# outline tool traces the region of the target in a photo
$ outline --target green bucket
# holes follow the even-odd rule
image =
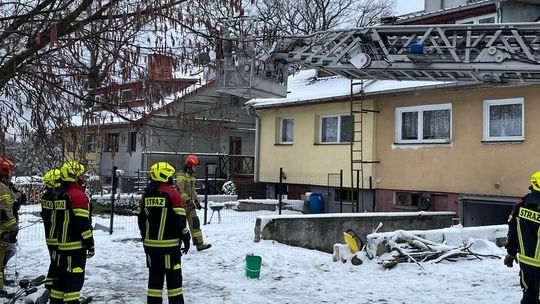
[[[259,278],[262,262],[262,258],[261,256],[253,255],[246,255],[246,268],[245,266],[246,276],[249,278]]]

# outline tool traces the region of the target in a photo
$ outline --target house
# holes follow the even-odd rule
[[[364,94],[359,94],[359,80],[351,81],[338,76],[322,77],[313,71],[303,71],[289,78],[289,95],[285,98],[251,100],[258,118],[255,179],[268,184],[274,193],[280,180],[279,169],[283,169],[281,181],[287,185],[286,192],[289,197],[299,198],[304,192],[316,192],[324,194],[326,212],[351,211],[400,211],[415,210],[456,211],[465,225],[503,224],[514,202],[526,193],[530,174],[540,169],[540,161],[534,154],[540,147],[535,128],[535,118],[540,109],[536,100],[540,85],[494,85],[448,82],[384,81],[365,81],[362,85]],[[535,20],[540,13],[534,1],[441,1],[445,6],[438,7],[426,0],[426,11],[399,17],[395,24],[512,22]],[[363,155],[359,160],[363,165],[361,170],[352,169],[352,150],[361,150]],[[353,111],[353,104],[359,101],[363,104],[362,111]],[[529,7],[527,13],[519,14],[518,8]]]
[[[139,190],[151,164],[158,161],[168,161],[179,171],[183,166],[183,158],[192,153],[198,154],[202,164],[197,168],[198,177],[204,178],[206,171],[213,182],[210,191],[215,192],[221,183],[226,180],[232,180],[239,184],[253,184],[254,118],[244,107],[240,99],[226,94],[217,92],[211,71],[203,68],[192,75],[177,76],[173,68],[173,61],[169,56],[155,55],[148,59],[148,74],[146,78],[136,82],[117,84],[98,89],[93,92],[98,103],[86,115],[74,118],[77,136],[74,141],[66,145],[66,153],[85,159],[89,169],[101,177],[104,184],[111,184],[113,166],[122,171],[123,191]]]

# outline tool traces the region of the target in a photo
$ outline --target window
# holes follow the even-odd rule
[[[483,109],[483,141],[509,141],[524,140],[524,98],[515,98],[511,99],[484,100]]]
[[[127,101],[132,99],[132,93],[131,89],[125,89],[121,91],[121,100],[123,101]]]
[[[451,136],[451,104],[446,104],[427,105],[396,108],[396,143],[446,143],[450,142]]]
[[[292,118],[283,118],[281,119],[280,138],[280,143],[293,143],[294,139],[294,119]]]
[[[352,120],[350,115],[337,115],[333,116],[325,116],[321,117],[320,126],[320,143],[347,143],[351,142],[352,138],[352,128],[351,124]]]
[[[84,143],[86,152],[95,152],[96,150],[96,136],[92,134],[86,134],[85,137],[85,141]]]
[[[119,133],[110,133],[105,135],[104,148],[104,152],[118,152],[119,142]]]
[[[496,18],[497,16],[494,12],[493,14],[489,14],[478,16],[456,20],[455,24],[478,24],[493,23],[497,23]]]
[[[128,149],[129,147],[128,151],[136,151],[137,143],[137,132],[130,132],[129,142]]]

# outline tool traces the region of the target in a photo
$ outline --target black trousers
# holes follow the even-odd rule
[[[183,304],[184,302],[182,287],[181,254],[179,247],[177,253],[167,254],[147,253],[146,258],[149,271],[149,275],[147,297],[147,304],[162,304],[162,291],[165,277],[167,282],[167,295],[170,304]]]
[[[67,253],[60,251],[58,257],[57,279],[53,281],[50,298],[50,304],[56,304],[64,303],[71,304],[79,304],[80,292],[84,283],[84,274],[86,262],[86,252],[81,250],[81,251]]]
[[[536,274],[535,272],[520,270],[520,282],[523,292],[523,297],[520,303],[523,304],[540,304],[540,288],[539,290],[540,282],[540,274]]]
[[[57,272],[59,260],[58,257],[58,250],[49,248],[50,262],[45,283],[45,288],[50,290],[52,289],[53,283],[57,278]]]

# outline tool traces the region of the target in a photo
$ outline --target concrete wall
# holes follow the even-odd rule
[[[393,231],[398,229],[409,230],[419,230],[438,229],[451,226],[452,219],[457,215],[453,212],[396,212],[392,213],[382,213],[340,214],[339,216],[323,215],[287,216],[262,216],[257,218],[255,226],[255,243],[261,239],[274,240],[284,244],[319,250],[331,253],[335,243],[343,242],[343,232],[352,229],[365,241],[367,235],[382,222],[379,232]]]

